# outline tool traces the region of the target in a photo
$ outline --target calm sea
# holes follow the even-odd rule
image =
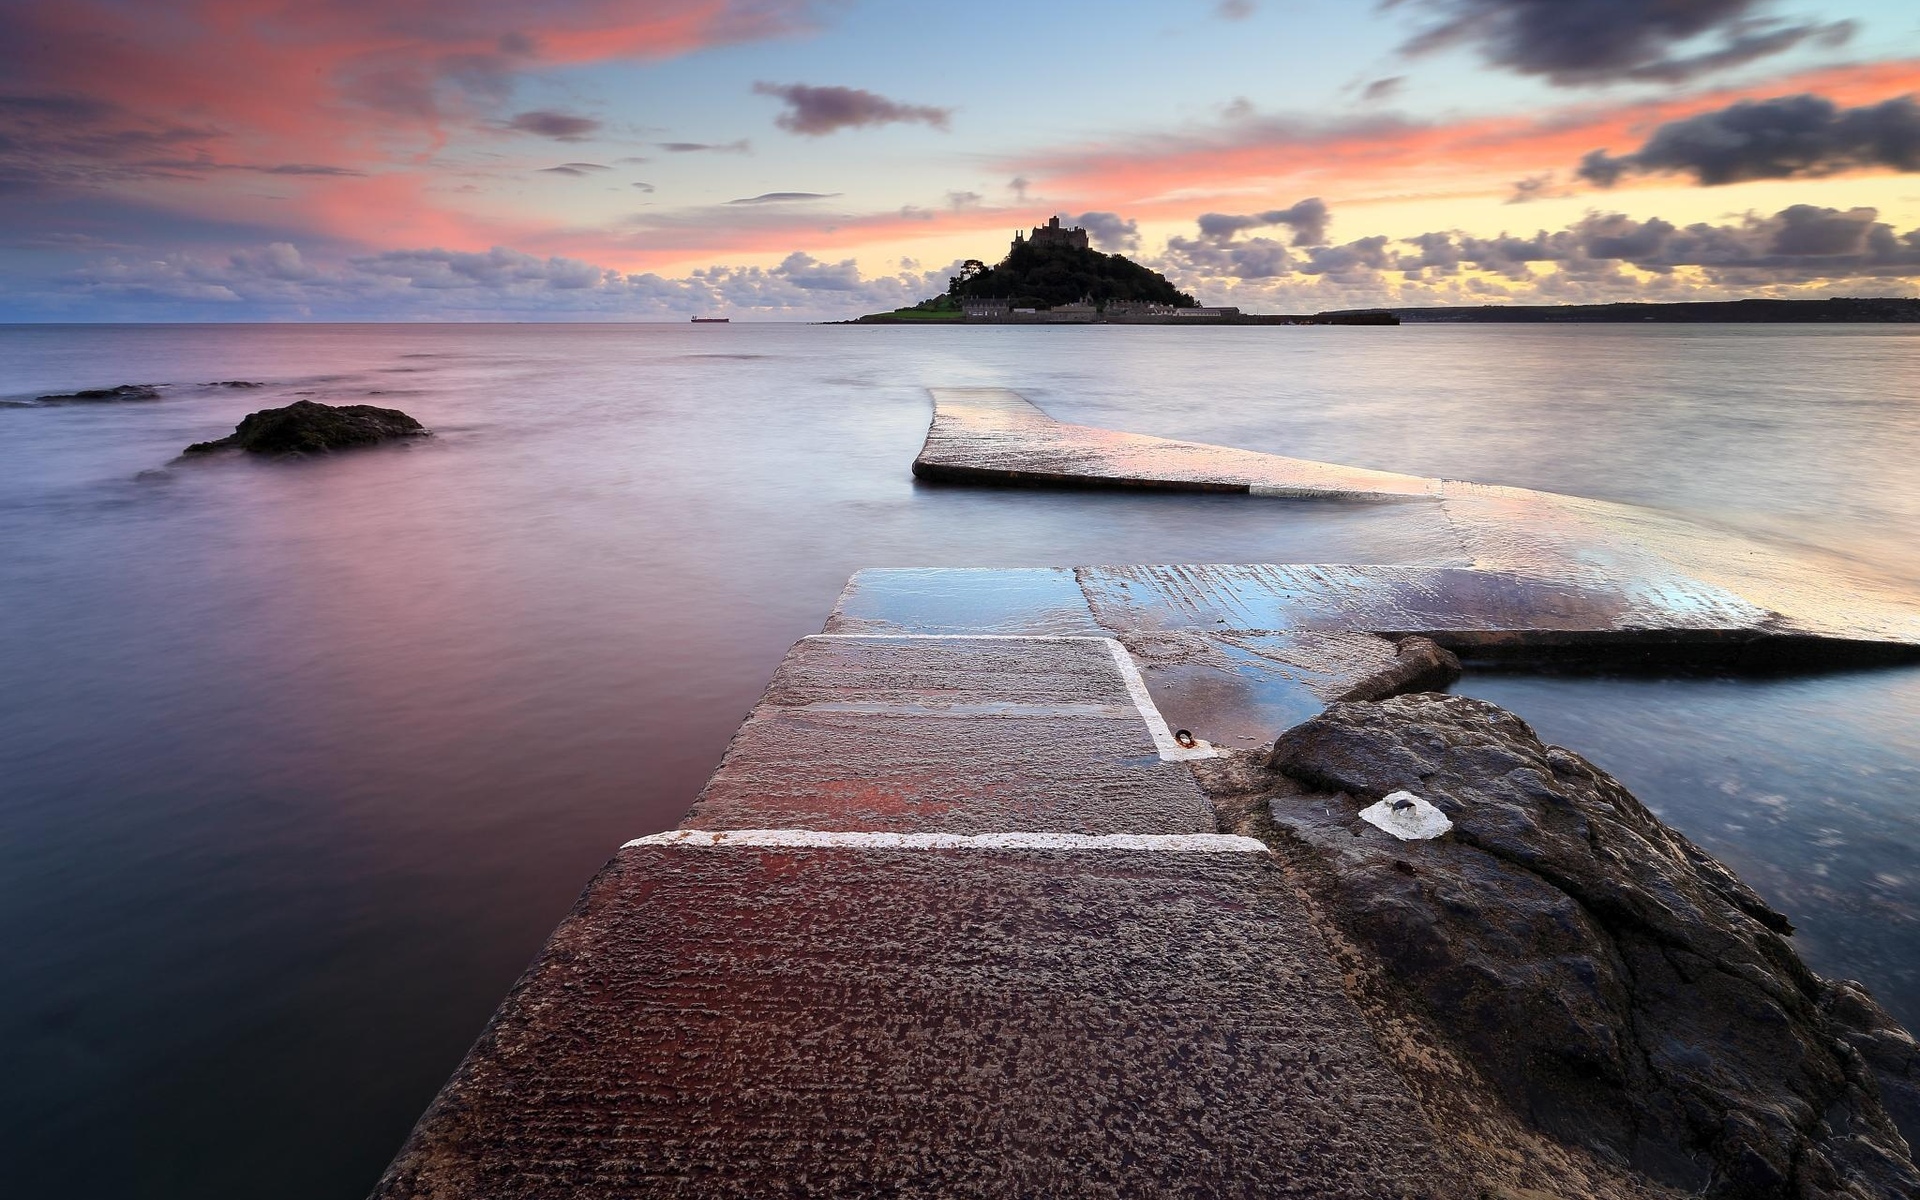
[[[819,627],[846,577],[860,566],[1394,560],[1394,509],[1190,496],[976,490],[915,485],[907,469],[929,419],[928,385],[1012,386],[1064,419],[1399,471],[1525,485],[1654,506],[1848,555],[1920,595],[1920,328],[1412,326],[1398,329],[906,328],[739,326],[0,327],[0,401],[123,383],[167,384],[156,403],[0,408],[0,1192],[10,1196],[359,1197],[587,879],[623,840],[675,824],[790,642]],[[1920,1024],[1920,668],[1768,678],[1482,675],[1463,683],[1612,770],[1663,816],[1726,860],[1801,925],[1800,949],[1820,972],[1861,978],[1910,1023]],[[175,461],[177,450],[295,397],[401,406],[438,431],[432,441],[309,462]]]

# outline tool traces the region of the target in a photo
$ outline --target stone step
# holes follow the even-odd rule
[[[853,831],[1192,833],[1213,831],[1212,811],[1180,759],[1210,752],[1179,747],[1152,704],[1126,651],[1110,637],[952,637],[820,635],[794,646],[684,821],[690,829],[795,828]]]

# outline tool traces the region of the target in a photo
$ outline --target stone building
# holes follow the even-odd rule
[[[1088,233],[1083,227],[1063,228],[1057,215],[1050,219],[1047,225],[1033,228],[1026,239],[1037,245],[1059,245],[1085,250],[1090,248]],[[1016,244],[1022,240],[1022,235],[1016,231],[1015,238]]]

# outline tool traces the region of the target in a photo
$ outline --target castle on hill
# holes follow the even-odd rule
[[[1047,225],[1033,228],[1029,234],[1024,236],[1024,240],[1040,246],[1058,245],[1085,250],[1090,249],[1088,232],[1083,228],[1076,226],[1070,229],[1062,227],[1060,219],[1057,215],[1050,219]],[[1023,240],[1023,235],[1016,230],[1014,238],[1016,248]]]

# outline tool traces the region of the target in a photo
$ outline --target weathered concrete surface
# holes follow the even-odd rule
[[[833,633],[937,635],[1043,635],[1059,633],[1116,637],[1127,648],[1166,723],[1220,747],[1245,748],[1268,743],[1275,732],[1303,720],[1400,665],[1393,642],[1365,631],[1200,627],[1163,629],[1137,626],[1124,614],[1106,613],[1108,625],[1098,620],[1080,578],[1087,569],[1033,568],[1029,569],[879,569],[860,571],[848,582],[826,626]],[[1411,686],[1411,676],[1399,685],[1368,691],[1369,698],[1393,694]]]
[[[1037,1196],[1442,1197],[1468,1194],[1434,1150],[1435,1135],[1373,1043],[1286,883],[1264,853],[875,851],[637,846],[623,851],[599,877],[509,998],[374,1192],[382,1200],[510,1200],[523,1197],[794,1196],[1008,1197]]]
[[[1384,612],[1348,626],[1400,632],[1455,633],[1497,646],[1569,644],[1532,634],[1604,633],[1611,649],[1656,641],[1668,631],[1695,642],[1706,631],[1743,633],[1757,656],[1825,661],[1911,656],[1920,643],[1920,606],[1898,589],[1809,548],[1790,549],[1640,508],[1536,491],[1395,474],[1055,422],[1016,393],[997,389],[934,389],[935,413],[914,474],[935,480],[1245,492],[1257,495],[1403,501],[1440,508],[1460,549],[1460,562],[1419,562],[1420,576],[1355,578],[1355,586],[1388,589]],[[1448,567],[1473,567],[1472,574],[1444,574]],[[1393,617],[1393,605],[1410,608],[1405,620]]]
[[[686,818],[687,827],[976,832],[1009,830],[1087,833],[1210,833],[1213,814],[1186,770],[1162,755],[1106,640],[818,636],[795,645]]]
[[[1436,480],[1067,424],[1046,415],[1014,391],[982,388],[933,388],[936,407],[932,427],[913,468],[915,475],[928,480],[1148,488],[1195,491],[1258,492],[1265,495],[1356,499],[1438,497]]]
[[[1267,811],[1265,829],[1315,904],[1384,974],[1529,1124],[1565,1142],[1616,1158],[1673,1187],[1727,1198],[1892,1197],[1920,1193],[1920,1174],[1882,1100],[1873,1062],[1852,1046],[1892,1048],[1893,1084],[1910,1084],[1896,1030],[1854,984],[1837,989],[1807,970],[1784,935],[1791,926],[1727,869],[1651,814],[1612,779],[1569,751],[1543,745],[1519,718],[1475,699],[1427,694],[1338,706],[1280,736],[1271,753],[1269,778],[1251,781]],[[1431,842],[1402,842],[1355,819],[1360,809],[1401,789],[1413,791],[1453,820],[1451,834]]]

